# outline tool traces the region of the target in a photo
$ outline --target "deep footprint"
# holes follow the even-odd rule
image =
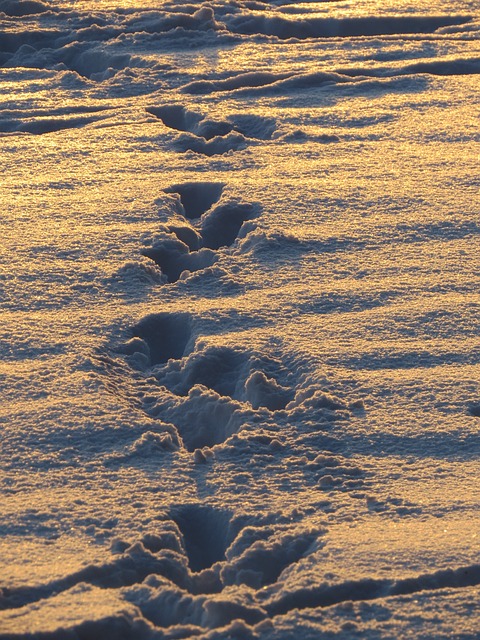
[[[171,508],[170,517],[177,525],[183,537],[188,558],[190,570],[195,573],[211,567],[214,563],[225,560],[225,553],[231,540],[230,524],[231,514],[227,511],[216,509],[212,507],[195,504],[182,504]]]
[[[155,262],[160,268],[169,283],[175,283],[185,271],[191,273],[212,266],[217,258],[216,250],[232,245],[238,237],[243,223],[259,216],[262,207],[257,203],[244,203],[232,200],[211,207],[221,199],[225,184],[218,182],[188,182],[173,185],[165,189],[165,193],[179,196],[175,207],[176,213],[181,213],[185,218],[184,223],[178,220],[163,226],[161,236],[149,247],[143,249],[141,253]]]
[[[190,110],[180,105],[165,105],[160,107],[150,107],[146,109],[147,112],[161,120],[165,126],[175,130],[193,134],[198,137],[210,140],[216,137],[228,135],[232,131],[233,126],[230,122],[208,119],[201,114]]]
[[[175,425],[181,437],[186,450],[192,452],[205,447],[209,448],[222,443],[239,430],[243,422],[242,405],[228,397],[224,397],[205,387],[199,385],[192,388],[187,397],[180,397],[175,405],[168,407],[162,407],[160,417],[164,420]]]
[[[181,369],[177,367],[172,371],[166,370],[158,373],[157,378],[160,384],[179,396],[186,396],[194,386],[201,385],[224,397],[238,401],[250,403],[254,409],[263,407],[273,411],[283,409],[294,397],[294,390],[278,383],[277,379],[282,377],[281,366],[276,362],[266,357],[259,357],[246,350],[224,346],[211,346],[199,351],[194,351],[182,363]]]
[[[194,219],[198,218],[203,214],[214,204],[219,200],[225,187],[225,183],[215,182],[187,182],[180,184],[176,184],[164,189],[165,193],[171,194],[176,193],[180,196],[180,200],[183,207],[185,217],[189,219]]]
[[[179,395],[186,395],[194,385],[202,385],[223,396],[235,397],[235,393],[244,368],[248,365],[248,354],[238,349],[234,349],[224,346],[210,348],[205,352],[192,353],[183,371],[180,381],[172,386],[172,391]],[[168,384],[169,380],[163,380]],[[247,372],[243,372],[244,377]]]
[[[235,242],[243,223],[257,217],[260,212],[259,204],[243,203],[235,201],[231,201],[224,204],[220,204],[205,215],[202,220],[201,231],[204,246],[208,248],[217,250],[222,247],[229,246]]]
[[[319,532],[310,530],[302,533],[276,530],[270,526],[257,528],[247,528],[240,533],[238,541],[241,545],[241,538],[250,539],[252,544],[222,569],[221,578],[225,585],[240,584],[245,584],[253,588],[259,588],[276,582],[284,569],[293,564],[309,553],[312,544],[317,540]]]
[[[190,150],[208,155],[213,155],[217,153],[225,153],[229,148],[234,149],[243,147],[244,137],[261,140],[270,140],[276,129],[276,118],[243,113],[228,116],[226,120],[220,120],[210,119],[197,112],[191,111],[180,105],[174,105],[147,108],[146,112],[161,120],[166,127],[182,132],[189,135],[178,138],[174,146],[180,151]]]
[[[191,111],[180,105],[166,105],[158,107],[150,107],[146,109],[147,112],[161,120],[165,126],[180,131],[184,131],[193,132],[196,126],[204,118],[201,114]]]
[[[170,313],[159,313],[150,315],[141,320],[133,329],[133,336],[141,338],[148,346],[150,354],[150,362],[151,366],[164,363],[171,359],[181,359],[185,354],[186,348],[191,336],[191,331],[192,319],[190,314],[184,313],[168,314]]]

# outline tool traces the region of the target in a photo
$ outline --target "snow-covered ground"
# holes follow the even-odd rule
[[[0,0],[1,289],[0,638],[167,639],[479,638],[480,269],[479,142],[480,7],[477,0],[293,2],[248,0],[165,2],[158,0]]]

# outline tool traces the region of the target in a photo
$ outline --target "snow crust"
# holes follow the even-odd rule
[[[446,638],[478,639],[480,399],[478,129],[479,116],[480,10],[472,0],[359,2],[96,0],[0,0],[0,142],[2,154],[1,360],[0,639],[197,639]]]

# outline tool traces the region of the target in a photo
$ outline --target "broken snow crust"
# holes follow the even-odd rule
[[[478,3],[467,0],[418,2],[184,2],[0,0],[0,140],[2,163],[0,376],[2,381],[0,468],[0,638],[183,639],[478,638],[479,538],[479,280],[478,137],[480,52]]]

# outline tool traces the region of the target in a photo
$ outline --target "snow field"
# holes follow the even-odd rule
[[[4,162],[2,294],[2,473],[0,638],[319,638],[478,637],[478,329],[478,7],[472,2],[382,5],[333,3],[160,3],[140,9],[135,2],[61,2],[0,1],[2,99],[0,129]]]

